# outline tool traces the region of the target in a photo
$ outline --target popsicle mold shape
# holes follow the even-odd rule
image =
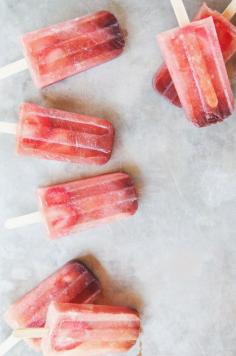
[[[39,158],[54,160],[65,161],[82,164],[92,164],[101,165],[107,163],[111,156],[114,137],[114,130],[112,125],[109,121],[102,119],[55,109],[51,109],[29,103],[22,103],[20,110],[20,119],[17,130],[17,151],[19,155],[33,156]]]
[[[136,211],[138,207],[137,194],[131,177],[125,173],[113,173],[61,184],[38,189],[41,211],[48,230],[49,235],[52,239],[64,236],[74,232],[78,232],[95,226],[102,223],[109,223],[117,219],[127,216],[133,215]]]
[[[49,308],[46,325],[46,327],[50,332],[43,337],[42,345],[43,353],[48,356],[64,355],[68,356],[91,355],[106,355],[110,353],[114,353],[127,352],[136,342],[139,336],[140,330],[140,319],[137,312],[132,309],[124,307],[105,306],[95,305],[85,305],[52,303]]]
[[[101,11],[90,15],[74,19],[32,32],[25,34],[22,38],[22,42],[25,56],[34,81],[37,86],[41,88],[61,80],[75,74],[86,70],[90,68],[108,61],[118,56],[122,53],[125,43],[124,37],[117,20],[115,16],[109,12],[105,11]]]

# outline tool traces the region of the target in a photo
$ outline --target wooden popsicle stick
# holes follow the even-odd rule
[[[18,343],[24,339],[41,338],[48,334],[49,329],[45,328],[26,328],[24,329],[18,329],[14,330],[10,336],[4,341],[0,344],[0,356],[4,355],[9,351]]]
[[[232,0],[225,10],[224,9],[223,16],[225,17],[229,20],[231,20],[234,16],[236,12],[236,0]]]
[[[3,79],[14,74],[22,71],[28,69],[28,66],[26,61],[23,57],[23,59],[17,61],[13,63],[7,65],[1,68],[0,69],[0,79]]]
[[[20,216],[18,217],[7,219],[4,225],[6,229],[14,229],[16,228],[34,224],[43,222],[42,221],[42,217],[40,212],[36,212],[29,214]]]
[[[12,123],[2,122],[0,120],[0,133],[4,133],[9,134],[16,135],[17,128],[17,124]]]
[[[23,339],[40,338],[41,338],[46,335],[49,331],[49,329],[45,328],[25,328],[21,329],[17,329],[13,331],[12,335],[17,338]]]
[[[190,23],[190,19],[189,18],[182,0],[170,0],[175,13],[177,19],[180,27],[188,25]]]
[[[6,354],[9,351],[18,343],[22,340],[21,339],[17,337],[12,334],[4,341],[0,344],[0,356],[2,356]]]

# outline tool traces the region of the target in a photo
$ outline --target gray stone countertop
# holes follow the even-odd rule
[[[115,60],[70,78],[40,91],[36,89],[28,72],[24,72],[0,82],[0,119],[11,122],[18,122],[18,106],[25,100],[47,106],[105,118],[111,121],[117,130],[116,142],[112,158],[106,166],[98,168],[15,156],[15,138],[7,135],[0,135],[0,230],[1,234],[0,253],[0,316],[11,303],[68,260],[79,256],[93,269],[102,281],[106,303],[134,306],[142,315],[142,332],[143,356],[235,356],[236,350],[236,114],[222,123],[208,128],[198,129],[186,120],[182,111],[170,105],[153,91],[151,82],[153,74],[162,60],[155,38],[158,33],[176,26],[176,20],[168,0],[67,0],[1,0],[0,5],[0,66],[21,58],[22,52],[19,37],[23,33],[102,9],[110,10],[117,16],[122,26],[128,31],[127,45],[123,54]],[[121,169],[132,174],[139,189],[140,206],[136,216],[108,225],[104,225],[71,237],[54,241],[47,240],[44,226],[36,225],[12,231],[4,231],[3,224],[7,218],[34,211],[37,207],[35,190],[38,186]],[[29,356],[37,355],[22,342],[11,351],[10,356],[24,355]],[[194,15],[201,4],[201,0],[184,0],[190,16]],[[0,325],[0,339],[4,340],[9,335],[10,330],[1,316]],[[212,0],[207,3],[220,11],[228,4],[227,0]],[[235,90],[235,58],[230,65],[231,79]],[[138,352],[138,346],[126,354],[136,356]]]

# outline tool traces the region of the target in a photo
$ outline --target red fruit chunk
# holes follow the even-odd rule
[[[63,235],[69,233],[69,231],[73,231],[73,230],[78,222],[79,218],[79,213],[76,208],[70,205],[65,205],[67,206],[60,206],[50,211],[50,217],[49,215],[51,225],[54,230],[56,231],[60,231]]]
[[[154,89],[167,99],[173,104],[179,107],[183,106],[181,104],[177,93],[175,87],[168,69],[166,65],[164,63],[158,70],[155,75],[153,79],[153,85]]]
[[[47,192],[45,196],[45,202],[49,207],[52,206],[56,205],[65,204],[69,201],[70,197],[69,193],[62,187],[52,187],[52,188],[47,190]]]
[[[24,138],[21,140],[21,144],[25,146],[23,147],[26,147],[31,149],[36,150],[41,146],[42,142],[39,140]]]
[[[52,124],[49,118],[48,117],[40,116],[34,113],[32,113],[28,115],[27,114],[24,120],[24,123],[26,131],[26,135],[31,136],[36,139],[40,140],[44,140],[48,137],[49,137],[52,126]]]

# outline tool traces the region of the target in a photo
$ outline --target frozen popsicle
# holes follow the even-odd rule
[[[41,88],[110,60],[116,57],[122,53],[125,43],[124,37],[117,20],[114,15],[106,11],[101,11],[87,16],[74,19],[25,34],[22,38],[23,48],[26,60],[24,59],[4,67],[0,69],[0,79],[29,68],[36,85]]]
[[[223,56],[226,63],[233,56],[236,51],[236,27],[230,23],[231,18],[233,17],[236,11],[236,0],[233,0],[222,15],[220,13],[211,9],[204,3],[201,8],[199,12],[195,18],[195,20],[200,20],[212,16],[214,21]],[[153,79],[153,84],[154,88],[158,93],[162,95],[167,99],[173,104],[177,106],[181,107],[181,104],[173,82],[167,67],[164,63],[158,70]]]
[[[127,307],[123,307],[94,305],[83,305],[53,302],[49,306],[45,328],[39,329],[32,329],[14,330],[13,335],[20,338],[26,338],[33,335],[41,335],[43,355],[48,356],[54,356],[58,355],[65,356],[105,355],[126,352],[134,346],[140,334],[140,319],[138,313],[134,310]]]
[[[38,189],[40,211],[35,213],[7,220],[5,226],[10,229],[26,225],[44,221],[51,239],[55,239],[69,234],[73,232],[78,232],[95,226],[102,223],[109,223],[120,218],[132,215],[136,212],[138,205],[137,194],[131,177],[125,173],[113,173],[56,185]]]
[[[21,155],[32,156],[39,158],[67,161],[83,164],[95,164],[99,165],[104,164],[110,159],[112,151],[114,132],[113,126],[107,120],[54,109],[50,109],[29,103],[22,103],[20,110],[20,120],[18,125],[10,123],[0,122],[0,132],[17,134],[17,153]]]
[[[100,293],[101,291],[99,283],[95,276],[88,270],[86,266],[78,261],[72,261],[66,264],[53,274],[43,281],[36,287],[14,303],[9,308],[5,315],[6,322],[14,329],[32,327],[44,327],[46,319],[47,310],[50,302],[54,301],[64,303],[92,303]],[[37,349],[40,347],[41,339],[28,340],[32,346]]]
[[[188,119],[196,125],[200,127],[209,125],[223,120],[232,114],[234,110],[234,100],[221,49],[212,17],[196,21],[190,24],[186,24],[187,13],[185,13],[184,26],[163,33],[158,36],[158,41],[182,105]],[[172,5],[182,3],[182,0],[172,0]],[[181,22],[181,16],[177,13],[179,19]]]

